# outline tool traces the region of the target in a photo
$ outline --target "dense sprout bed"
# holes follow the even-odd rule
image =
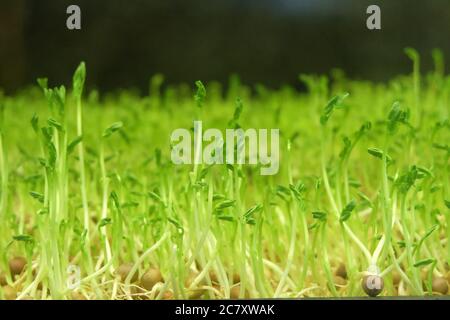
[[[407,50],[415,71],[382,84],[347,79],[342,72],[335,72],[332,77],[303,75],[299,79],[308,87],[304,94],[289,87],[272,90],[262,86],[246,87],[234,78],[225,92],[218,83],[197,84],[197,91],[186,85],[160,88],[162,77],[152,77],[149,94],[143,97],[127,90],[104,96],[95,91],[83,92],[85,69],[81,63],[68,92],[62,87],[50,89],[42,78],[37,86],[11,96],[1,95],[2,113],[0,143],[1,192],[0,205],[0,299],[128,299],[310,297],[381,295],[391,296],[447,294],[449,277],[450,195],[449,163],[450,149],[450,78],[444,75],[441,57],[435,53],[436,70],[421,76],[416,51]],[[261,176],[256,165],[174,165],[170,159],[170,133],[177,128],[191,128],[194,120],[202,120],[204,128],[280,128],[280,171],[274,176]]]

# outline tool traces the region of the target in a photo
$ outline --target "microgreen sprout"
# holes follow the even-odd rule
[[[107,95],[85,89],[87,66],[82,62],[75,71],[69,91],[63,86],[50,87],[47,78],[38,79],[41,95],[37,96],[34,88],[9,96],[0,96],[0,299],[208,299],[387,296],[410,295],[448,295],[450,219],[450,128],[448,103],[450,84],[441,52],[433,51],[435,69],[427,76],[421,76],[419,53],[407,48],[406,53],[413,63],[412,76],[394,78],[386,84],[355,81],[336,74],[330,82],[326,76],[300,75],[308,92],[285,88],[274,90],[259,85],[255,90],[244,85],[234,75],[226,92],[213,83],[194,82],[191,94],[186,86],[162,86],[163,76],[152,77],[148,97],[140,97],[130,91]],[[239,163],[213,164],[202,162],[202,144],[194,143],[194,165],[181,166],[171,162],[170,132],[193,122],[193,134],[201,135],[199,124],[224,129],[251,127],[280,129],[280,172],[270,176],[260,176],[258,164],[246,165]]]

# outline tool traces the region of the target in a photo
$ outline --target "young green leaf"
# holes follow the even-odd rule
[[[199,80],[195,82],[197,89],[196,93],[194,97],[198,108],[202,108],[206,95],[206,90],[203,84],[200,80]]]
[[[157,73],[158,74],[154,74],[150,79],[149,84],[149,94],[152,96],[158,96],[160,93],[160,88],[164,81],[164,75]]]
[[[415,247],[414,252],[415,252],[420,248],[423,243],[433,232],[439,228],[439,226],[440,225],[436,224],[430,228],[427,232],[419,241],[417,247]]]
[[[446,152],[450,154],[450,147],[449,145],[445,145],[436,143],[433,143],[433,148],[440,150],[446,151]]]
[[[38,125],[39,120],[37,115],[35,114],[37,113],[34,113],[30,122],[31,122],[32,127],[36,134],[37,132],[38,134],[39,128],[39,123]]]
[[[34,238],[30,235],[22,234],[24,235],[21,235],[13,236],[13,240],[23,242],[32,243],[34,242]]]
[[[354,135],[354,138],[352,142],[348,137],[344,136],[343,141],[344,145],[342,150],[339,155],[342,161],[343,160],[348,159],[352,151],[352,150],[365,133],[371,129],[371,123],[366,121]]]
[[[43,167],[45,168],[49,167],[48,161],[46,159],[39,157],[38,160],[39,164]]]
[[[352,145],[351,140],[346,136],[345,135],[342,139],[344,145],[343,148],[339,154],[339,156],[342,160],[343,159],[347,158],[350,153]]]
[[[55,120],[56,119],[49,118],[47,121],[47,122],[50,127],[54,127],[55,128],[59,131],[62,132],[63,130],[63,128],[62,124]]]
[[[388,129],[391,134],[395,133],[399,124],[404,124],[408,125],[409,114],[409,110],[407,109],[402,109],[399,102],[397,100],[393,105],[389,113],[388,118]]]
[[[86,76],[86,70],[85,63],[81,62],[77,68],[73,76],[73,92],[74,96],[78,99],[80,99],[82,95]]]
[[[157,193],[153,192],[148,192],[148,196],[157,202],[158,202],[162,204],[164,204],[164,201],[162,199]]]
[[[179,221],[173,218],[169,217],[167,218],[170,223],[175,226],[179,234],[182,235],[184,234],[184,229]]]
[[[48,88],[48,79],[46,78],[38,78],[37,81],[38,85],[40,86],[42,90],[46,91]]]
[[[370,208],[373,208],[374,206],[373,202],[372,202],[368,196],[363,193],[359,191],[357,191],[358,194],[362,199],[365,203],[367,203]]]
[[[318,211],[314,211],[313,213],[312,211],[313,218],[322,222],[325,222],[327,219],[327,213],[325,212]]]
[[[327,123],[335,108],[342,106],[343,101],[349,96],[349,93],[343,93],[345,94],[335,96],[329,100],[320,118],[320,122],[323,127]]]
[[[415,263],[414,264],[413,266],[417,268],[420,268],[431,264],[436,262],[436,260],[434,259],[430,258],[428,259],[424,259],[420,260]]]
[[[224,200],[215,206],[215,211],[219,211],[223,210],[227,208],[234,207],[236,202],[235,200]]]
[[[53,142],[49,142],[47,143],[48,155],[48,159],[47,163],[50,168],[55,168],[56,161],[57,157],[57,151],[55,146]]]
[[[29,194],[34,198],[39,201],[39,202],[44,203],[44,195],[35,191],[31,191]]]
[[[228,123],[229,126],[237,129],[238,128],[240,127],[238,123],[243,109],[243,104],[241,99],[237,97],[236,101],[236,105],[233,117]]]
[[[418,179],[421,179],[427,177],[432,177],[434,176],[432,172],[428,169],[424,167],[420,166],[415,166],[417,170],[417,175]]]
[[[67,147],[67,154],[70,155],[78,144],[82,141],[82,136],[77,136],[74,140],[69,143]]]
[[[60,116],[64,114],[65,109],[66,95],[66,90],[64,86],[60,86],[58,89],[58,87],[53,90],[52,98],[52,104],[56,106],[57,108],[56,112],[57,111]]]
[[[120,210],[120,204],[118,196],[116,192],[114,191],[112,191],[110,195],[114,205],[117,210]]]
[[[297,200],[302,201],[303,199],[303,194],[305,190],[306,189],[304,184],[302,182],[298,182],[297,185],[293,185],[291,184],[289,185],[289,189],[290,189]]]
[[[256,223],[255,218],[255,214],[261,212],[263,208],[264,207],[260,204],[258,204],[249,209],[244,213],[243,218],[245,223],[248,224],[254,225]]]
[[[212,166],[213,165],[209,165],[205,167],[203,167],[198,176],[198,179],[196,180],[200,181],[205,178]]]
[[[236,219],[232,216],[223,214],[219,213],[221,214],[217,214],[217,218],[220,220],[222,220],[230,222],[234,222],[235,220]]]
[[[404,52],[408,57],[409,58],[415,63],[419,61],[420,57],[420,56],[417,50],[413,48],[409,47],[406,47],[404,50]]]
[[[418,178],[418,171],[416,167],[417,166],[412,166],[409,170],[402,175],[398,177],[396,181],[395,180],[395,185],[398,187],[399,191],[403,193],[407,193],[412,186],[413,186],[415,182]]]
[[[215,202],[217,201],[226,199],[226,197],[222,194],[218,194],[216,192],[213,196],[213,201]]]
[[[369,154],[379,159],[383,159],[383,154],[385,153],[381,150],[376,148],[369,148],[368,151]],[[392,162],[392,158],[387,154],[386,155],[386,159],[387,163],[388,163]]]
[[[115,132],[119,130],[123,127],[123,123],[121,122],[115,122],[105,130],[102,136],[103,138],[107,138],[109,137]]]
[[[98,228],[101,228],[108,225],[112,224],[112,222],[111,218],[105,218],[101,220],[100,221]]]
[[[444,202],[447,208],[450,209],[450,201],[448,200],[444,200]]]
[[[50,143],[52,139],[53,135],[53,130],[50,130],[52,129],[48,127],[44,127],[40,129],[45,142],[48,143]]]
[[[356,206],[356,202],[353,200],[345,206],[340,215],[340,219],[339,220],[340,222],[344,222],[348,220],[350,217],[352,212]]]

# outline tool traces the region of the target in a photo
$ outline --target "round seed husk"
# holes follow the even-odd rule
[[[160,282],[163,282],[164,280],[161,273],[159,269],[154,268],[150,268],[141,278],[140,283],[141,286],[147,290],[150,291],[154,286],[155,285]]]
[[[335,272],[335,275],[344,279],[347,279],[348,275],[347,276],[347,272],[345,264],[342,263],[341,262]]]
[[[383,291],[384,287],[384,283],[383,278],[377,275],[374,275],[370,274],[372,275],[367,275],[363,277],[361,285],[365,293],[371,297],[375,297],[377,296]]]
[[[436,293],[439,293],[443,295],[446,295],[448,291],[448,285],[447,280],[443,277],[437,277],[433,279],[432,284],[432,291]]]
[[[26,259],[23,257],[18,256],[13,258],[9,261],[9,266],[12,276],[19,275],[22,273],[27,263]]]
[[[220,282],[218,281],[218,277],[216,273],[214,272],[210,272],[210,276],[211,282],[216,283]]]
[[[344,287],[347,283],[346,279],[342,278],[344,277],[339,276],[335,275],[337,276],[334,276],[334,282],[337,288],[338,287]]]
[[[400,275],[397,271],[393,271],[392,276],[394,286],[398,286],[401,280],[401,276]]]
[[[121,281],[125,281],[131,270],[133,266],[133,264],[131,263],[122,263],[115,271],[116,275],[120,276]],[[130,282],[136,282],[138,279],[138,272],[135,272],[132,277]]]
[[[239,294],[240,296],[240,284],[233,286],[230,291],[230,299],[240,299]],[[249,292],[246,290],[245,289],[244,298],[246,299],[250,298]]]
[[[0,272],[0,286],[5,286],[7,283],[6,274],[4,272]]]
[[[75,292],[75,291],[71,293],[71,299],[74,300],[87,300],[85,296],[79,292]]]
[[[205,289],[193,289],[195,290],[191,290],[189,294],[189,299],[194,300],[200,299],[206,291]]]
[[[237,286],[233,286],[230,291],[230,298],[233,299],[239,299],[240,291],[240,285],[235,285]]]
[[[3,287],[3,292],[5,300],[15,300],[17,297],[17,291],[12,287],[8,285]]]

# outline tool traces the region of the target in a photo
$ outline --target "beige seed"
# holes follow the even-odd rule
[[[140,283],[142,287],[149,291],[158,283],[164,281],[161,273],[158,269],[154,268],[150,268],[141,278]]]
[[[125,264],[121,264],[115,271],[116,275],[120,276],[121,281],[125,281],[131,271],[132,267],[133,269],[133,264],[131,263],[123,263]],[[130,282],[134,282],[138,280],[138,272],[135,272],[132,277]]]
[[[335,275],[344,279],[347,279],[347,273],[346,266],[342,263],[341,262],[335,272]]]
[[[7,300],[15,300],[17,296],[17,294],[16,290],[12,287],[8,285],[4,287],[3,286],[3,290],[4,298]]]
[[[9,263],[10,273],[11,271],[12,276],[19,275],[22,273],[27,263],[26,259],[23,257],[18,256],[20,257],[15,257],[10,260]]]
[[[4,272],[0,272],[0,286],[5,286],[7,283],[6,274]]]
[[[339,276],[335,276],[334,278],[334,282],[337,288],[338,287],[342,287],[346,285],[347,283],[346,279],[343,279],[345,278]]]
[[[432,284],[432,291],[438,293],[443,294],[441,295],[446,295],[448,291],[448,285],[447,280],[443,277],[437,277],[433,279]]]

